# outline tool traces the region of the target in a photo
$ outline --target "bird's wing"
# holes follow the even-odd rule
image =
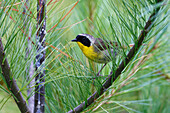
[[[101,51],[105,50],[109,48],[112,48],[116,46],[117,48],[117,45],[118,47],[117,42],[110,41],[106,41],[106,40],[100,38],[96,38],[95,43],[94,41],[94,46],[99,50]]]

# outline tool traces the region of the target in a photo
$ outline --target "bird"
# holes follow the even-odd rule
[[[118,46],[117,42],[105,40],[105,39],[98,38],[94,38],[92,35],[86,34],[80,34],[78,35],[77,35],[75,39],[71,40],[73,42],[77,42],[78,45],[81,50],[86,57],[91,60],[98,63],[104,63],[103,67],[100,70],[97,74],[97,77],[101,71],[106,65],[109,62],[116,58],[117,54]]]

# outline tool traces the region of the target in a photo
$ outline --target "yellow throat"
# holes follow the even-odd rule
[[[80,42],[77,42],[77,43],[82,51],[86,57],[93,61],[100,63],[106,63],[107,62],[107,58],[106,57],[102,52],[103,51],[100,51],[96,52],[94,48],[94,46],[92,46],[88,47],[84,45]]]

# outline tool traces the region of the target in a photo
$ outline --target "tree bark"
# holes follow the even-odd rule
[[[2,71],[2,74],[5,79],[7,86],[16,103],[17,103],[17,105],[22,113],[31,113],[27,104],[20,91],[16,83],[16,81],[13,77],[11,72],[10,69],[7,59],[6,57],[5,59],[5,54],[1,38],[0,39],[0,63]]]
[[[37,28],[38,30],[36,36],[36,47],[37,51],[35,67],[36,73],[37,73],[35,79],[36,84],[35,89],[35,104],[34,113],[44,113],[45,99],[45,85],[44,87],[45,79],[45,48],[45,42],[46,26],[46,8],[45,3],[46,5],[46,0],[37,0]]]

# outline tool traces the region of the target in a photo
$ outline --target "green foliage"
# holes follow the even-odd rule
[[[114,63],[116,68],[117,68],[130,49],[129,44],[137,43],[135,42],[146,23],[149,17],[153,12],[155,7],[163,4],[155,4],[153,1],[139,0],[80,0],[74,9],[61,21],[61,20],[73,6],[78,1],[74,0],[61,0],[56,3],[53,2],[47,6],[47,31],[57,24],[57,27],[56,27],[46,34],[46,59],[45,64],[46,76],[45,81],[46,95],[45,93],[46,101],[45,112],[66,112],[75,107],[85,100],[97,90],[98,90],[105,81],[112,68],[112,63]],[[121,75],[104,94],[85,110],[85,112],[123,112],[168,113],[170,104],[168,100],[170,94],[169,85],[169,72],[170,68],[169,45],[170,42],[169,37],[169,11],[168,6],[169,0],[159,12],[153,25],[151,30],[147,36],[143,45]],[[2,39],[5,49],[6,57],[10,65],[11,71],[25,99],[29,98],[26,93],[27,87],[31,80],[27,80],[27,76],[26,69],[30,66],[30,62],[35,59],[36,53],[35,46],[33,43],[31,53],[26,60],[26,56],[25,58],[28,41],[29,27],[32,27],[32,33],[31,40],[35,43],[35,36],[37,31],[36,26],[36,1],[29,1],[30,3],[29,10],[26,10],[26,12],[29,24],[24,27],[24,19],[25,15],[22,14],[24,6],[23,1],[18,5],[14,4],[21,2],[17,0],[7,0],[1,2],[0,15],[0,36]],[[119,55],[115,61],[108,64],[101,73],[104,76],[96,77],[95,75],[103,65],[94,63],[86,59],[77,44],[69,42],[81,33],[85,33],[90,34],[97,38],[98,37],[116,41],[120,47],[126,46],[126,49],[120,49]],[[8,101],[13,101],[12,96],[5,86],[5,82],[1,83],[4,80],[0,72],[0,112],[9,112],[5,109],[18,109],[17,107],[13,108]],[[56,50],[50,46],[52,45],[60,50]],[[13,8],[18,10],[18,12],[13,10]],[[61,51],[67,54],[67,56],[61,52]],[[68,25],[70,27],[63,28]],[[54,3],[53,9],[51,8]],[[33,79],[36,75],[34,74]]]

